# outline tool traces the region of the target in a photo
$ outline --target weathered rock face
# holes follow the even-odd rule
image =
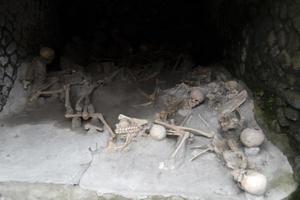
[[[30,0],[19,1],[15,0],[8,1],[0,0],[0,111],[2,110],[16,77],[17,68],[20,66],[22,59],[33,52],[37,52],[41,45],[45,45],[52,44],[55,37],[57,25],[55,23],[57,16],[55,10],[54,1],[48,0],[44,1]]]
[[[258,88],[269,93],[273,94],[278,101],[272,109],[277,118],[278,124],[300,144],[300,121],[299,117],[300,111],[300,5],[299,1],[294,1],[290,0],[282,1],[253,1],[254,3],[249,6],[249,15],[248,23],[244,27],[241,36],[241,43],[235,45],[230,51],[229,57],[233,62],[233,71],[239,76],[246,81],[248,85],[254,89]],[[300,149],[300,145],[296,146]]]

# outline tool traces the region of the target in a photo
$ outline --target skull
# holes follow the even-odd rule
[[[149,133],[152,138],[156,140],[162,140],[167,137],[166,129],[165,127],[160,125],[155,124],[151,127],[150,132],[151,133]]]
[[[253,147],[257,147],[261,145],[264,141],[265,140],[265,136],[262,130],[247,128],[243,130],[240,136],[240,139],[243,145],[250,148]]]
[[[225,82],[225,88],[228,90],[235,90],[238,88],[238,84],[237,81],[233,80],[232,80]]]
[[[193,108],[197,106],[203,102],[205,98],[203,94],[199,88],[195,87],[191,89],[189,96],[189,103],[188,101],[190,108]]]
[[[231,98],[235,96],[239,93],[238,90],[238,86],[239,86],[237,82],[233,80],[225,82],[225,87],[227,91],[227,94],[228,98]]]
[[[53,49],[46,47],[42,47],[40,50],[40,56],[46,60],[50,63],[54,58],[55,57],[55,53]]]
[[[124,119],[120,119],[118,124],[116,125],[121,128],[126,128],[130,126],[130,121],[128,119],[122,118]]]
[[[249,193],[255,195],[262,195],[266,192],[267,186],[267,178],[262,174],[253,170],[241,170],[237,169],[232,171],[232,175],[234,176],[234,180],[238,182],[240,188]]]

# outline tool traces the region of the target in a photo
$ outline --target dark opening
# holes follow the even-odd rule
[[[92,57],[113,58],[127,56],[141,50],[143,45],[150,46],[157,50],[160,48],[167,48],[179,53],[186,53],[192,56],[196,64],[205,65],[220,62],[223,58],[224,52],[238,35],[232,35],[242,30],[244,21],[246,20],[248,11],[245,3],[240,3],[233,1],[182,1],[140,1],[136,0],[130,1],[86,1],[74,0],[71,5],[67,2],[58,2],[60,28],[62,41],[59,48],[63,49],[71,42],[81,43],[81,48],[77,51],[82,51],[81,56],[85,55],[80,64],[87,64],[92,61],[88,59]],[[229,21],[232,24],[225,24]]]

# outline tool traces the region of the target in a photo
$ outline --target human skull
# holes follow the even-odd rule
[[[251,194],[256,195],[262,195],[266,192],[267,186],[267,178],[262,174],[253,170],[248,170],[244,171],[242,170],[234,170],[232,173],[234,177],[235,180],[239,183],[239,187],[245,191]]]
[[[238,88],[238,84],[237,81],[233,80],[231,80],[226,82],[225,83],[225,88],[228,90],[234,90]]]
[[[196,87],[195,87],[191,89],[189,96],[189,105],[192,109],[193,108],[202,103],[203,102],[205,97],[204,96],[200,89]]]
[[[149,133],[152,138],[156,140],[161,140],[165,138],[167,134],[166,132],[166,128],[163,126],[156,124],[155,124],[151,127],[150,132],[151,133]]]
[[[238,94],[238,82],[237,82],[233,80],[225,82],[225,87],[227,91],[227,96],[228,98],[232,98]]]
[[[53,49],[46,47],[42,47],[40,50],[40,56],[50,62],[54,59],[55,53]]]
[[[130,126],[130,121],[128,119],[122,118],[124,119],[120,119],[118,125],[117,123],[118,128],[126,128]]]
[[[244,146],[245,145],[247,147],[256,147],[260,146],[263,142],[265,138],[265,137],[264,133],[260,130],[248,128],[247,128],[243,130],[240,136],[240,139]]]

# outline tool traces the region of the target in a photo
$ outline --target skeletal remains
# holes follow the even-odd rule
[[[119,120],[119,122],[116,126],[115,132],[118,136],[125,137],[125,141],[123,145],[116,147],[116,149],[123,149],[127,147],[129,145],[133,138],[139,135],[144,133],[148,127],[148,125],[147,127],[148,121],[144,119],[131,118],[122,114],[120,114],[118,118]]]
[[[233,176],[235,181],[237,181],[240,188],[251,194],[256,195],[262,195],[266,192],[267,186],[267,178],[262,174],[256,171],[252,170],[236,170],[231,172]]]
[[[213,152],[224,161],[225,165],[231,172],[233,178],[241,189],[251,194],[258,195],[264,195],[267,185],[267,180],[265,176],[249,166],[247,155],[245,153],[246,149],[255,148],[259,150],[265,139],[263,131],[244,127],[243,118],[240,109],[241,105],[247,100],[247,93],[245,90],[239,91],[238,85],[236,81],[228,81],[219,85],[209,84],[215,91],[211,91],[205,96],[203,91],[198,87],[190,87],[184,84],[179,85],[178,87],[188,92],[180,98],[170,95],[166,105],[157,113],[156,120],[152,121],[130,117],[122,114],[118,115],[118,121],[114,131],[108,124],[101,113],[97,113],[91,101],[91,97],[95,89],[110,82],[121,70],[121,69],[115,71],[109,76],[101,80],[93,81],[86,74],[82,73],[75,81],[66,77],[75,75],[71,73],[66,74],[62,73],[62,78],[55,77],[46,79],[43,83],[35,87],[30,96],[29,101],[35,101],[41,96],[58,95],[64,98],[66,112],[64,117],[72,119],[72,129],[81,126],[82,120],[88,121],[84,126],[84,130],[93,130],[102,132],[103,128],[93,124],[92,121],[100,121],[104,126],[110,135],[109,146],[113,144],[114,150],[122,150],[127,147],[137,136],[145,135],[148,130],[149,136],[155,140],[159,141],[171,136],[177,136],[177,143],[173,152],[170,157],[175,158],[180,150],[184,150],[188,140],[194,136],[203,136],[212,139],[209,145],[198,147],[191,147],[194,149],[199,148],[202,149],[189,160],[193,161],[208,151]],[[219,124],[223,134],[218,134],[212,131],[204,131],[184,126],[186,121],[190,119],[193,109],[204,102],[207,96],[207,102],[218,101],[219,114]],[[142,106],[155,105],[160,95],[159,82],[157,78],[155,90],[150,96],[141,91],[139,92],[150,101],[136,106]],[[75,102],[75,110],[71,103],[71,88],[75,86],[81,86],[81,91]],[[239,131],[240,133],[238,140],[229,137],[225,134],[232,131]],[[185,118],[181,122],[176,122],[173,117],[177,114],[181,115]],[[222,102],[219,97],[224,94],[226,90],[226,101]],[[199,117],[209,129],[210,125],[200,115]],[[124,143],[119,146],[116,144],[119,139],[125,139]],[[56,89],[51,88],[56,84],[60,84],[60,88]],[[53,56],[50,51],[49,60]]]
[[[248,160],[242,148],[237,144],[240,142],[247,148],[258,148],[264,142],[265,136],[261,130],[246,128],[240,133],[239,141],[229,138],[225,138],[221,135],[215,135],[211,143],[193,157],[190,161],[194,160],[205,153],[209,151],[216,153],[220,157],[222,158],[226,165],[231,171],[233,178],[237,182],[239,187],[245,191],[251,194],[256,195],[262,195],[265,193],[267,186],[267,181],[266,177],[262,174],[253,169],[249,169]],[[219,123],[220,123],[221,130],[225,133],[234,129],[239,129],[243,128],[243,124],[241,122],[241,116],[239,108],[247,99],[247,93],[245,90],[237,93],[221,106]]]

